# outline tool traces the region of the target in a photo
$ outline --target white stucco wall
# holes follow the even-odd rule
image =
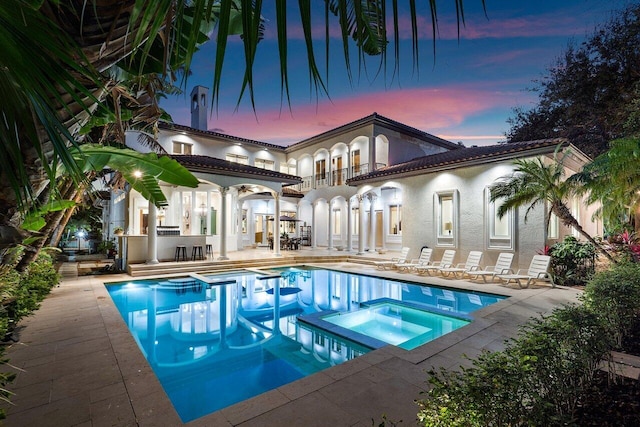
[[[526,268],[532,257],[544,248],[544,210],[542,206],[536,208],[529,212],[528,221],[524,222],[524,208],[514,214],[513,250],[489,248],[486,189],[498,178],[511,174],[512,168],[511,161],[494,164],[470,167],[456,170],[401,179],[403,190],[403,245],[411,248],[410,257],[417,258],[421,247],[425,245],[434,248],[434,259],[438,261],[445,249],[455,249],[457,253],[455,263],[464,262],[470,250],[480,250],[484,252],[482,265],[492,265],[502,251],[515,253],[514,264],[516,268]],[[434,195],[439,191],[458,191],[458,206],[452,247],[437,243],[435,219],[436,212]]]

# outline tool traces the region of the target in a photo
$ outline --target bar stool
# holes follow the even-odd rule
[[[206,256],[213,255],[213,253],[212,244],[206,244]]]
[[[194,261],[198,259],[200,260],[204,260],[203,251],[202,245],[194,245],[192,249],[191,260]]]
[[[182,257],[182,261],[186,261],[186,246],[184,245],[177,245],[175,250],[174,259],[176,262],[180,260],[180,254]]]

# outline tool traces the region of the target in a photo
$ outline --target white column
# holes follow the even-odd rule
[[[240,251],[244,249],[244,236],[242,230],[242,211],[243,201],[238,197],[236,209],[237,210],[236,221],[235,228],[236,226],[237,246],[237,250]]]
[[[369,172],[374,171],[376,168],[376,140],[375,136],[371,136],[370,138],[369,136]]]
[[[206,200],[206,209],[207,209],[205,214],[206,218],[206,222],[205,226],[206,230],[205,235],[210,235],[212,234],[211,223],[211,209],[212,203],[211,190],[207,191]]]
[[[375,203],[375,196],[373,193],[369,193],[367,196],[370,202],[370,208],[369,215],[370,213],[369,226],[369,246],[368,251],[375,251],[375,230],[376,232],[374,201]]]
[[[159,262],[157,258],[157,210],[155,205],[150,201],[148,203],[148,224],[147,235],[148,239],[147,252],[147,257],[146,264],[158,264]]]
[[[333,227],[332,209],[333,201],[329,201],[328,204],[328,250],[332,250],[333,248],[333,236],[334,232]]]
[[[365,216],[364,207],[364,196],[360,194],[356,195],[358,203],[358,234],[358,250],[357,255],[364,255],[364,239],[365,235],[364,224],[364,214]]]
[[[217,258],[220,260],[228,260],[227,253],[227,241],[226,243],[227,235],[227,196],[229,189],[228,187],[220,187],[221,199],[221,210],[220,251],[220,256]]]
[[[311,202],[312,210],[311,233],[311,241],[312,249],[316,249],[317,248],[316,241],[316,210],[317,201]]]
[[[273,193],[274,201],[274,232],[273,230],[274,238],[273,237],[274,245],[274,256],[281,256],[280,249],[280,219],[279,221],[280,215],[280,202],[279,193]]]
[[[352,239],[352,199],[351,197],[347,197],[347,248],[346,250],[350,252],[353,250]]]

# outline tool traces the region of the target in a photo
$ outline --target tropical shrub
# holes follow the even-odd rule
[[[596,247],[591,243],[578,241],[574,236],[566,236],[564,240],[553,245],[549,248],[549,254],[551,257],[551,272],[554,277],[554,283],[559,285],[572,286],[585,285],[595,272],[595,263]]]
[[[431,371],[429,381],[433,387],[428,393],[428,397],[419,401],[420,410],[417,417],[423,426],[544,425],[570,425],[581,392],[588,387],[598,364],[605,359],[612,344],[611,336],[602,318],[585,306],[568,305],[556,310],[549,316],[533,320],[523,327],[516,338],[508,343],[504,351],[491,353],[485,352],[472,362],[472,366],[456,372],[442,369],[438,372]]]
[[[28,315],[39,307],[39,303],[46,297],[52,287],[59,282],[60,278],[53,265],[53,260],[47,251],[43,250],[39,254],[37,258],[31,263],[26,271],[20,278],[19,285],[15,288],[13,292],[16,299],[15,316],[16,321]]]
[[[583,298],[585,305],[604,319],[604,323],[608,326],[618,349],[621,345],[623,338],[628,334],[634,322],[640,315],[640,263],[621,263],[606,271],[597,273],[587,286],[584,293]]]
[[[608,241],[614,251],[621,262],[640,262],[640,245],[636,233],[630,233],[626,230],[617,234],[613,234],[609,236]]]

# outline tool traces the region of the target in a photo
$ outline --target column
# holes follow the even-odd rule
[[[237,236],[237,250],[240,251],[244,249],[244,236],[242,230],[242,211],[243,201],[238,197],[236,209],[237,213],[236,218],[236,224],[235,224]],[[248,232],[248,226],[247,229]]]
[[[228,187],[220,187],[221,199],[221,214],[220,237],[220,255],[217,260],[228,260],[227,253],[227,241],[226,243],[227,235],[227,196],[229,189]]]
[[[312,210],[311,233],[311,241],[312,249],[316,249],[317,248],[316,241],[316,210],[317,201],[311,202]]]
[[[212,235],[211,220],[212,219],[211,214],[212,199],[211,190],[207,191],[206,200],[206,208],[207,210],[205,214],[206,218],[206,222],[205,226],[206,230],[205,234],[208,235]]]
[[[329,201],[328,204],[328,250],[332,250],[333,248],[333,236],[334,232],[333,227],[332,209],[333,201]]]
[[[371,252],[375,251],[375,231],[376,231],[374,202],[376,198],[374,193],[369,193],[367,196],[370,202],[370,209],[369,213],[370,217],[369,222],[369,246],[368,250]]]
[[[350,252],[353,250],[352,239],[352,198],[347,196],[347,251]]]
[[[274,237],[273,239],[274,243],[274,256],[281,256],[280,249],[280,202],[279,193],[273,192],[274,202],[274,229],[273,233]]]
[[[365,216],[364,207],[364,196],[360,194],[356,195],[358,203],[358,225],[359,229],[358,236],[358,250],[357,255],[364,255],[364,238],[365,234],[364,225],[364,214]]]
[[[159,262],[157,258],[157,210],[155,205],[150,201],[148,203],[148,210],[147,249],[147,257],[146,264],[158,264]]]
[[[369,172],[374,171],[376,168],[376,140],[375,136],[371,136],[370,138],[369,136]]]

